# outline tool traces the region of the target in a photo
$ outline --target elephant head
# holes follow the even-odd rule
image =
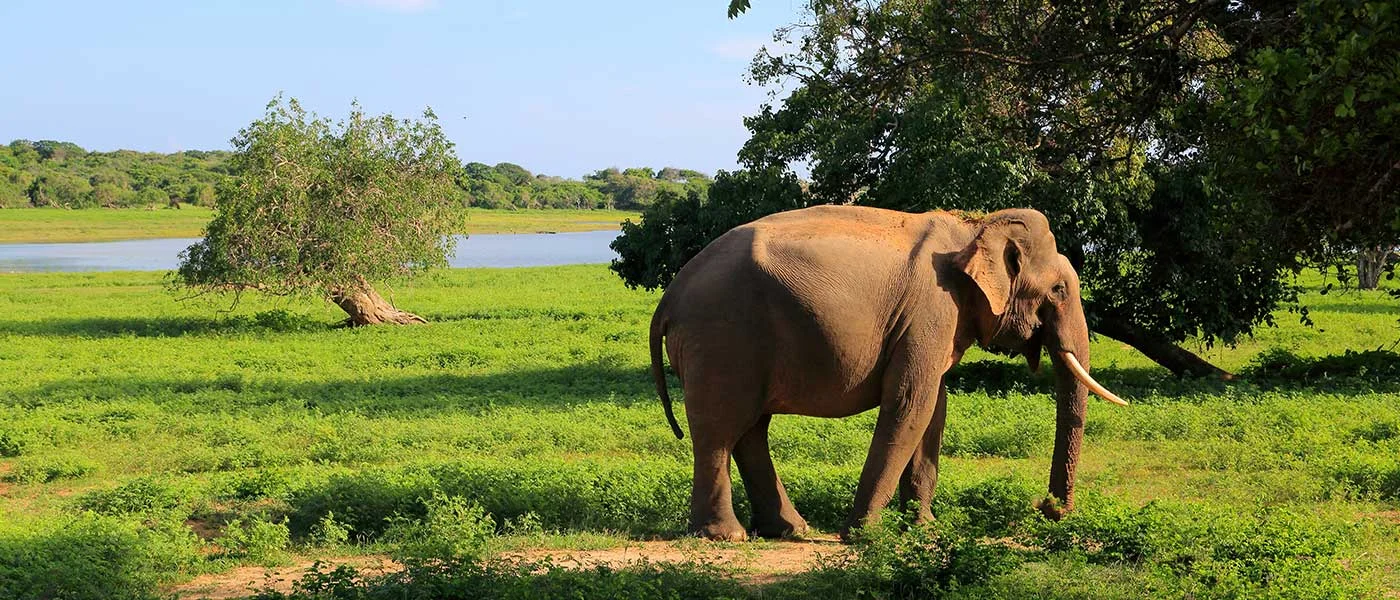
[[[1058,253],[1046,216],[1034,210],[1017,209],[995,212],[979,222],[972,242],[957,256],[957,263],[976,285],[986,303],[973,310],[980,344],[987,348],[1013,352],[1026,356],[1032,370],[1037,370],[1042,347],[1047,347],[1056,371],[1056,395],[1057,405],[1056,438],[1049,483],[1050,498],[1039,505],[1044,515],[1057,520],[1072,508],[1075,473],[1082,442],[1087,393],[1091,391],[1113,403],[1127,405],[1089,376],[1089,333],[1081,301],[1078,276],[1068,260]]]

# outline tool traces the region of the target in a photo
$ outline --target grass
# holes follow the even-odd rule
[[[212,209],[190,206],[178,210],[100,209],[76,210],[50,209],[14,209],[0,210],[0,243],[35,243],[88,242],[154,238],[183,238],[200,237],[204,225],[215,215]],[[509,210],[470,209],[466,234],[507,233],[568,232],[614,229],[625,219],[639,217],[638,212],[615,210],[575,210],[553,209]]]
[[[452,271],[393,292],[395,302],[432,320],[426,327],[335,329],[338,309],[321,303],[247,299],[231,314],[221,304],[173,301],[157,273],[0,274],[0,597],[140,597],[198,573],[335,552],[445,553],[460,561],[540,535],[582,543],[676,534],[686,525],[690,447],[670,434],[647,374],[646,329],[657,295],[625,289],[603,265]],[[1316,327],[1303,327],[1291,314],[1237,347],[1205,350],[1210,360],[1246,375],[1235,383],[1182,382],[1113,340],[1099,339],[1092,348],[1096,377],[1134,404],[1127,410],[1092,401],[1079,480],[1081,509],[1059,525],[1032,516],[1029,503],[1044,493],[1053,435],[1052,380],[1010,360],[972,352],[954,375],[937,511],[946,529],[917,538],[888,533],[862,546],[862,559],[801,576],[790,589],[842,597],[863,589],[877,596],[960,594],[966,597],[1292,597],[1375,596],[1400,584],[1400,364],[1388,353],[1343,354],[1390,344],[1400,337],[1396,304],[1381,292],[1306,295]],[[833,530],[847,512],[875,418],[871,413],[840,420],[776,418],[772,443],[778,468],[799,510],[817,527]],[[588,589],[600,595],[646,597],[710,580],[712,593],[785,597],[783,586],[749,589],[714,579],[707,570],[661,567],[590,575],[477,563],[449,572],[427,565],[404,578],[362,585],[363,597],[400,597],[404,585],[466,590]],[[476,543],[493,529],[507,537]],[[986,542],[1003,538],[1019,551]]]

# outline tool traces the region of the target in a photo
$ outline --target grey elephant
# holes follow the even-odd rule
[[[1044,346],[1056,368],[1056,434],[1047,497],[1039,509],[1056,520],[1073,507],[1075,474],[1080,454],[1088,390],[1118,404],[1126,404],[1089,377],[1089,340],[1076,271],[1058,250],[1045,215],[1030,209],[1005,210],[975,219],[942,212],[915,214],[856,206],[820,206],[775,214],[732,229],[708,245],[679,271],[659,302],[650,327],[651,370],[673,432],[682,438],[667,391],[662,359],[663,346],[681,382],[695,459],[689,531],[714,540],[743,540],[751,530],[764,537],[800,536],[808,527],[787,496],[768,452],[768,430],[773,414],[791,414],[837,418],[879,407],[877,422],[844,534],[876,517],[898,488],[902,503],[918,501],[918,521],[931,518],[929,505],[936,483],[947,401],[943,378],[971,344],[1024,354],[1034,371]],[[749,530],[736,519],[731,499],[730,455],[742,474],[753,512]]]

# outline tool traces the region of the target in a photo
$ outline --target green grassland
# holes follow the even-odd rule
[[[196,574],[308,556],[380,552],[470,554],[521,543],[606,545],[611,540],[680,534],[688,510],[689,445],[671,436],[647,373],[646,327],[658,295],[625,289],[603,265],[552,268],[452,270],[392,291],[394,302],[433,321],[425,326],[339,329],[336,308],[315,302],[245,299],[230,313],[226,302],[174,301],[158,273],[0,275],[0,597],[138,597]],[[1245,375],[1235,382],[1181,382],[1119,343],[1101,337],[1092,347],[1095,375],[1134,405],[1123,409],[1092,399],[1079,482],[1079,510],[1057,525],[1033,515],[1029,505],[1044,493],[1055,425],[1049,370],[1032,376],[1023,364],[973,351],[954,374],[937,508],[942,529],[902,537],[887,531],[862,547],[860,559],[762,588],[740,587],[705,567],[648,567],[626,574],[523,570],[473,563],[450,570],[428,568],[352,597],[400,597],[406,584],[489,591],[494,597],[584,586],[599,597],[721,594],[776,597],[927,594],[930,585],[957,598],[1380,597],[1400,583],[1400,365],[1379,351],[1336,358],[1346,350],[1388,346],[1400,337],[1396,304],[1381,291],[1305,295],[1315,327],[1305,327],[1289,312],[1239,347],[1204,350],[1209,359]],[[869,441],[873,413],[841,420],[777,417],[772,452],[795,503],[813,525],[831,532],[845,516]]]
[[[212,209],[188,205],[178,210],[102,209],[69,210],[59,209],[0,209],[0,243],[35,243],[108,241],[128,239],[200,237],[203,228],[215,213]],[[532,209],[506,210],[469,209],[465,233],[518,233],[586,231],[617,228],[624,219],[639,217],[639,212],[611,210]]]

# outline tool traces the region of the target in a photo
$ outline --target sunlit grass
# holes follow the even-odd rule
[[[232,312],[221,302],[178,302],[164,291],[159,273],[0,275],[0,551],[65,531],[85,508],[99,511],[101,527],[140,533],[158,522],[171,528],[130,543],[171,559],[131,558],[150,581],[165,582],[254,560],[211,554],[211,540],[180,538],[192,525],[215,534],[233,518],[286,522],[297,554],[322,555],[315,528],[328,513],[348,527],[355,551],[372,551],[394,513],[413,514],[433,490],[467,496],[499,520],[526,518],[533,529],[500,540],[498,548],[522,548],[533,535],[549,547],[603,547],[620,536],[675,535],[686,525],[690,447],[670,434],[647,372],[646,328],[658,294],[625,289],[603,265],[550,268],[451,270],[393,292],[394,302],[433,321],[426,326],[338,329],[339,310],[325,303],[247,298]],[[1091,398],[1079,492],[1135,507],[1155,501],[1249,514],[1263,506],[1295,510],[1359,537],[1347,559],[1370,586],[1400,586],[1400,541],[1394,533],[1400,475],[1400,381],[1355,373],[1336,381],[1181,382],[1123,345],[1101,337],[1092,348],[1096,376],[1134,404],[1125,410]],[[1022,363],[972,352],[953,382],[939,498],[955,504],[958,492],[1002,477],[1044,491],[1055,423],[1049,372],[1032,377]],[[870,441],[873,412],[842,420],[777,417],[772,442],[775,460],[797,506],[814,525],[831,531],[843,520]],[[1316,326],[1307,328],[1287,313],[1238,347],[1205,351],[1216,364],[1246,375],[1259,352],[1279,347],[1306,359],[1389,345],[1399,338],[1396,304],[1381,291],[1306,295]],[[1052,555],[1018,570],[1002,590],[1054,579],[1045,568],[1066,560]],[[1119,564],[1098,585],[1126,594],[1150,572]]]

